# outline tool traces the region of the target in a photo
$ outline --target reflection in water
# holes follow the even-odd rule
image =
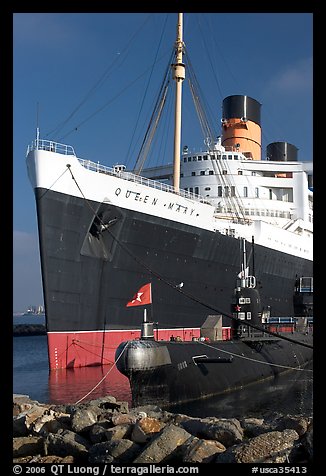
[[[87,367],[71,369],[61,369],[50,371],[48,383],[49,391],[49,401],[56,404],[75,403],[82,399],[84,402],[109,395],[115,396],[118,401],[126,401],[131,405],[131,393],[128,379],[119,372],[115,366],[95,366],[93,367]]]
[[[269,414],[274,412],[286,414],[312,416],[313,410],[313,379],[312,372],[300,371],[294,371],[263,382],[253,384],[245,388],[232,392],[228,394],[214,397],[183,405],[171,407],[169,410],[177,413],[185,413],[189,415],[198,417],[213,416],[224,418],[265,417]],[[312,370],[311,366],[306,369]]]
[[[245,388],[223,395],[167,408],[172,413],[182,413],[192,416],[202,417],[213,416],[226,418],[237,417],[265,417],[270,413],[277,412],[287,414],[297,414],[311,416],[313,409],[312,387],[313,381],[311,372],[296,371],[264,382],[251,385]],[[76,369],[64,369],[49,372],[49,391],[50,401],[54,403],[75,403],[85,396],[95,387],[94,391],[87,396],[83,401],[87,401],[107,395],[114,395],[118,401],[127,401],[131,408],[131,394],[128,379],[118,372],[116,367],[105,367],[92,367]]]

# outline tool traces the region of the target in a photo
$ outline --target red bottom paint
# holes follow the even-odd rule
[[[108,366],[100,366],[59,369],[49,371],[48,390],[49,392],[47,402],[55,404],[75,404],[78,402],[85,402],[110,395],[115,397],[117,401],[127,402],[131,406],[132,400],[130,386],[127,377],[121,374],[113,364]]]
[[[120,330],[114,331],[52,332],[48,332],[48,346],[49,364],[50,370],[55,369],[76,368],[80,367],[104,365],[109,365],[115,363],[115,354],[117,346],[123,341],[139,339],[140,335],[140,330]],[[168,340],[172,337],[179,338],[184,341],[188,341],[200,336],[200,328],[186,329],[166,329],[154,330],[154,336],[156,340]],[[230,339],[230,328],[223,328],[223,340]]]

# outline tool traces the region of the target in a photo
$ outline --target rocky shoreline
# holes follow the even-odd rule
[[[114,396],[108,396],[84,403],[63,405],[43,404],[22,395],[13,395],[13,463],[56,463],[93,464],[111,463],[116,464],[138,464],[151,463],[174,464],[198,463],[285,463],[294,465],[313,463],[313,417],[274,414],[263,419],[251,418],[218,418],[212,417],[200,418],[168,412],[152,405],[129,409],[127,402],[118,402]]]
[[[13,335],[14,337],[25,336],[31,336],[46,335],[46,329],[44,325],[42,324],[15,324],[17,325],[13,325]]]

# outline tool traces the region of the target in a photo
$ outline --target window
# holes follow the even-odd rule
[[[184,160],[184,162],[187,162],[187,157],[185,157]]]
[[[188,157],[187,160],[189,163],[191,161],[191,157]]]
[[[243,175],[243,171],[242,170],[238,170],[238,175]]]
[[[245,186],[243,190],[243,196],[247,198],[248,196],[248,187]]]
[[[195,187],[195,194],[199,195],[199,187]]]
[[[208,156],[206,155],[204,155],[203,158],[204,160],[208,160]]]
[[[231,196],[234,197],[235,197],[235,186],[231,186]]]
[[[195,156],[193,157],[192,158],[193,161],[197,161],[197,157]]]
[[[202,156],[198,156],[198,161],[202,161]]]
[[[196,176],[196,172],[192,172],[192,176]]]
[[[229,195],[229,187],[227,186],[224,187],[225,197],[228,197]]]
[[[232,155],[228,155],[228,160],[232,160]]]
[[[222,173],[223,175],[227,175],[227,170],[222,170]]]
[[[200,175],[205,175],[205,171],[200,171]]]
[[[205,187],[205,191],[208,191],[212,189],[209,187]]]
[[[223,154],[222,157],[223,160],[226,160],[227,158],[227,156]]]
[[[209,175],[213,175],[214,173],[213,169],[212,171],[211,169],[209,172]]]
[[[259,198],[259,189],[257,186],[255,189],[255,197],[258,198]]]
[[[218,186],[218,196],[221,197],[222,197],[222,186]]]
[[[234,155],[234,160],[238,160],[238,155]]]

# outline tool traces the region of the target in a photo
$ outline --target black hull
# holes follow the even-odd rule
[[[153,317],[159,328],[195,328],[201,325],[212,311],[183,295],[152,274],[149,269],[174,285],[184,281],[184,292],[216,308],[220,313],[230,313],[230,302],[239,268],[239,239],[153,216],[116,207],[109,204],[101,204],[43,189],[36,189],[36,194],[43,284],[47,326],[49,332],[112,330],[140,328],[143,310],[136,308],[125,308],[126,304],[140,286],[152,280],[153,306]],[[272,316],[289,317],[294,315],[293,302],[293,290],[296,276],[312,276],[312,262],[255,244],[255,275],[259,277],[258,286],[263,308],[270,308]],[[103,222],[108,224],[108,229],[102,232],[95,214],[100,215]],[[230,325],[229,318],[224,318],[223,326]],[[247,252],[249,257],[251,247],[248,243]]]
[[[195,342],[182,342],[130,341],[126,348],[126,343],[122,343],[117,350],[116,358],[123,352],[117,363],[118,370],[129,378],[134,406],[153,404],[167,407],[197,400],[230,392],[266,379],[271,379],[284,372],[301,372],[305,370],[293,370],[298,368],[302,369],[313,360],[313,349],[299,345],[280,339],[264,343],[261,347],[247,344],[242,341],[223,341],[206,344]],[[306,335],[294,333],[291,338],[312,346],[312,335]],[[206,364],[203,356],[207,356]]]

